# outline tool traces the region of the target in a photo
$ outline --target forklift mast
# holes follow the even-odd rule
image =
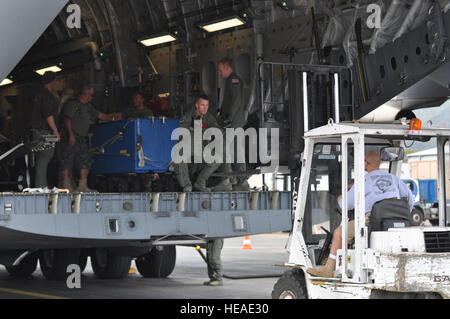
[[[392,42],[387,44],[373,52],[368,53],[368,49],[362,42],[360,34],[361,30],[361,20],[356,20],[355,31],[357,46],[357,56],[355,61],[349,61],[343,46],[336,50],[318,50],[323,59],[316,58],[319,65],[265,62],[259,63],[258,76],[260,91],[260,126],[268,128],[277,127],[280,133],[280,164],[289,166],[294,210],[296,201],[301,165],[300,160],[304,147],[303,137],[306,131],[325,125],[331,121],[335,123],[357,121],[419,82],[444,65],[448,58],[450,26],[450,11],[444,12],[438,2],[434,1],[428,11],[423,23],[409,32],[405,31]],[[340,176],[336,169],[330,167],[331,179],[340,180]],[[305,234],[306,241],[318,242],[311,234]],[[305,230],[311,228],[305,220]]]
[[[284,157],[280,154],[280,158],[285,158],[290,170],[298,169],[300,155],[304,146],[302,139],[304,132],[324,125],[331,119],[335,122],[359,120],[368,114],[419,82],[444,65],[448,59],[450,24],[450,11],[444,12],[437,1],[432,3],[425,21],[416,28],[400,36],[394,41],[370,53],[361,41],[359,21],[355,25],[358,53],[356,61],[349,61],[343,46],[335,50],[331,50],[325,58],[325,63],[317,65],[303,65],[288,63],[279,63],[263,62],[259,64],[258,73],[260,92],[260,127],[280,127],[280,136],[286,140],[280,142],[280,153],[284,149],[288,156]],[[309,110],[305,113],[305,105]]]

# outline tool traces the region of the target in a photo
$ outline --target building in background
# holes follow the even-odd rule
[[[433,148],[422,151],[413,153],[407,155],[410,172],[410,178],[421,180],[428,179],[434,179],[438,180],[437,148]],[[448,177],[446,183],[446,192],[448,197],[450,194],[450,158],[449,147],[450,146],[446,145],[445,150],[446,155],[445,168],[445,172]]]

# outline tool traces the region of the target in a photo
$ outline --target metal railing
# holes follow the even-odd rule
[[[332,97],[333,104],[334,122],[338,124],[341,120],[340,114],[341,100],[341,94],[342,90],[347,89],[351,90],[351,104],[353,113],[354,101],[354,94],[352,87],[353,78],[351,69],[345,66],[315,65],[269,62],[261,62],[258,66],[258,73],[257,71],[260,97],[260,126],[264,127],[265,118],[264,116],[267,111],[264,106],[283,105],[285,107],[287,83],[286,84],[287,71],[294,70],[302,75],[302,87],[304,127],[305,132],[312,128],[309,120],[311,108],[310,103],[310,97],[309,92],[311,88],[308,84],[308,80],[310,76],[319,73],[332,75],[334,89],[332,90],[333,98]],[[342,72],[348,72],[350,78],[350,82],[345,89],[341,84]],[[330,119],[322,119],[326,122]]]

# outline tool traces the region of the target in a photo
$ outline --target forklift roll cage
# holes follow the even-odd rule
[[[369,283],[369,275],[370,269],[367,264],[367,259],[370,254],[368,229],[365,225],[364,168],[365,144],[373,144],[401,146],[402,141],[411,140],[422,140],[432,138],[437,138],[438,160],[439,196],[439,227],[447,226],[445,188],[445,156],[444,147],[446,143],[450,141],[450,129],[427,128],[419,131],[411,131],[405,123],[391,124],[374,124],[344,123],[336,124],[330,121],[328,125],[305,132],[305,147],[301,162],[301,176],[298,190],[298,194],[307,194],[310,187],[310,177],[313,158],[314,146],[323,143],[341,145],[342,189],[348,189],[349,157],[348,149],[350,144],[353,144],[354,152],[353,157],[355,201],[355,228],[354,257],[355,263],[353,272],[349,272],[347,262],[342,262],[340,273],[342,274],[341,283],[355,283],[364,284]],[[307,244],[305,242],[302,232],[306,208],[307,196],[299,196],[294,207],[294,220],[293,231],[291,235],[289,249],[290,255],[287,265],[306,269],[314,266],[315,262],[311,259]],[[348,256],[348,245],[347,241],[348,221],[347,192],[342,192],[342,260],[346,261]],[[401,171],[401,161],[399,162],[392,162],[391,171],[394,175],[399,175]]]

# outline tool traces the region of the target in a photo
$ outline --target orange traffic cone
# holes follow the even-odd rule
[[[250,236],[245,236],[244,239],[243,246],[240,248],[244,250],[249,250],[253,249],[250,238]]]
[[[136,274],[136,268],[132,267],[131,266],[128,273],[131,274]]]

